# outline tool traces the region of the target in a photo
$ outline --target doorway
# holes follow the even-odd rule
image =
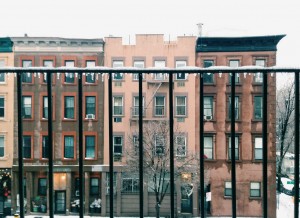
[[[65,190],[63,191],[55,191],[55,214],[65,214],[66,212],[66,192]]]

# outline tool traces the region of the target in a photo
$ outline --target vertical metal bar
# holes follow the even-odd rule
[[[171,71],[169,74],[169,116],[170,124],[169,122],[170,132],[169,130],[170,136],[170,193],[171,197],[170,204],[171,209],[170,207],[171,218],[174,218],[174,208],[175,204],[174,195],[174,153],[174,127],[173,108],[173,74]]]
[[[200,88],[199,92],[200,96],[200,106],[199,104],[200,112],[200,121],[199,125],[200,129],[200,203],[201,217],[204,218],[205,216],[205,195],[204,190],[205,192],[204,185],[204,92],[203,79],[204,73],[201,73],[200,78]]]
[[[144,108],[143,101],[143,92],[142,88],[143,78],[143,74],[141,73],[139,73],[139,181],[140,191],[139,195],[140,201],[140,217],[142,218],[144,213],[143,210],[144,205],[143,202],[144,198],[143,189],[143,112]]]
[[[82,75],[80,72],[78,75],[78,125],[79,143],[78,141],[79,149],[79,194],[80,192],[79,197],[80,202],[79,203],[80,207],[80,211],[79,212],[80,218],[83,218],[84,214],[84,203],[83,205],[84,199],[84,185],[83,158],[83,128],[82,124],[83,124],[82,105]]]
[[[108,82],[108,98],[109,116],[109,176],[109,182],[110,190],[109,188],[110,200],[110,218],[113,218],[113,179],[114,175],[113,170],[113,105],[112,86],[112,82],[113,76],[112,72],[110,72]]]
[[[23,132],[22,113],[22,100],[23,102],[22,95],[22,85],[21,74],[25,72],[18,72],[17,75],[17,94],[18,120],[18,168],[18,175],[19,179],[18,183],[19,187],[19,196],[20,214],[20,218],[24,218],[24,195],[23,178],[24,180],[23,171]]]
[[[49,193],[49,217],[52,218],[54,217],[53,196],[53,188],[54,190],[53,181],[53,140],[52,135],[53,137],[52,120],[52,76],[51,72],[47,72],[47,91],[48,111],[48,138],[49,154],[48,163],[49,171],[48,175]]]
[[[236,169],[235,150],[235,105],[235,78],[236,74],[234,71],[231,76],[231,109],[230,107],[231,113],[231,175],[232,195],[232,217],[235,218],[236,216]]]
[[[295,72],[295,117],[295,159],[294,166],[295,170],[294,174],[295,176],[295,180],[294,184],[299,184],[299,72]],[[294,199],[294,217],[297,218],[299,217],[299,185],[294,185],[294,192],[295,190]]]
[[[268,136],[267,125],[268,119],[267,114],[268,116],[267,110],[267,106],[268,100],[267,102],[268,81],[267,76],[268,78],[267,72],[264,72],[263,75],[263,121],[262,125],[263,137],[263,217],[266,218],[268,217],[268,178],[267,165],[268,161],[267,156],[268,148],[267,150],[268,142],[267,138]]]

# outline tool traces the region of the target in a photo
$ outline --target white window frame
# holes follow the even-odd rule
[[[204,96],[203,102],[204,106],[204,118],[205,120],[206,116],[211,116],[211,119],[213,119],[213,103],[214,97],[212,96]],[[205,101],[208,99],[209,100],[210,100],[208,105],[207,102],[209,101]]]
[[[261,196],[261,183],[259,182],[250,182],[250,197],[256,198],[260,198]],[[259,194],[255,194],[253,195],[252,191],[253,193],[253,191],[256,192],[258,191]]]
[[[176,96],[175,100],[176,106],[176,116],[187,116],[187,96]],[[184,98],[184,103],[183,105],[179,105],[178,102],[179,98]],[[182,111],[185,113],[181,113],[180,107],[181,109],[182,107]]]
[[[139,96],[133,96],[133,105],[132,116],[137,117],[135,116],[139,116]],[[143,98],[142,102],[143,102],[142,106],[143,116],[145,113],[145,99],[143,95],[142,100]]]
[[[214,137],[209,135],[205,136],[204,137],[204,155],[206,156],[206,159],[211,160],[215,159],[214,158]],[[211,151],[211,157],[207,155],[207,152],[205,152],[206,151]],[[209,138],[209,142],[208,140]]]
[[[1,140],[0,141],[1,142],[2,141],[4,143],[0,143],[0,150],[1,148],[3,151],[3,156],[0,156],[0,158],[6,157],[5,156],[5,136],[4,135],[0,135],[0,139],[3,139]]]
[[[155,96],[154,103],[154,115],[157,116],[165,116],[165,96]],[[164,105],[157,104],[157,98],[163,98],[164,103],[162,104]],[[158,111],[161,111],[161,113],[157,113],[158,109],[161,109]]]
[[[133,63],[133,67],[140,69],[141,69],[145,68],[145,64],[144,60],[135,60]],[[133,79],[134,81],[138,81],[139,79],[138,75],[140,74],[136,73],[133,73]],[[145,75],[143,73],[142,77],[144,80]]]
[[[226,181],[224,185],[224,196],[227,197],[232,197],[232,185],[231,181]],[[229,191],[231,194],[228,194]]]
[[[122,60],[114,60],[112,64],[112,66],[113,68],[117,68],[124,67],[124,61]],[[114,73],[113,80],[123,80],[124,78],[124,74],[122,73]]]
[[[134,175],[130,175],[130,176],[127,174],[122,173],[122,182],[121,187],[122,193],[135,193],[139,192],[140,188],[139,190],[139,179],[138,177]],[[124,182],[126,181],[132,184],[128,187],[123,186],[125,185]],[[130,190],[129,188],[130,186]]]
[[[122,155],[123,153],[124,139],[122,135],[114,135],[113,138],[113,154],[116,155]],[[121,147],[121,153],[115,153],[115,146]],[[115,142],[115,138],[118,138],[116,137],[121,138],[121,144],[116,144]]]
[[[124,100],[123,96],[113,96],[113,116],[123,116],[124,114]],[[121,113],[117,113],[116,115],[116,112],[115,107],[120,107],[120,109]],[[116,99],[121,99],[121,105],[116,105],[117,101],[116,103]]]
[[[260,136],[256,136],[254,139],[254,160],[261,160],[263,159],[262,155],[263,157],[263,138]],[[261,158],[256,157],[258,156],[259,154]]]
[[[235,112],[235,120],[239,120],[240,118],[240,110],[239,106],[240,102],[239,100],[239,96],[235,96],[235,104],[234,108]],[[231,96],[229,96],[228,113],[228,118],[231,119]]]
[[[187,61],[185,60],[177,60],[175,64],[176,69],[181,68],[183,68],[187,66]],[[186,78],[187,78],[185,73],[180,73],[176,73],[176,80],[186,80]],[[180,78],[182,75],[183,74],[183,78]]]
[[[254,73],[254,82],[257,83],[262,83],[263,81],[263,74],[260,72],[256,73]],[[256,59],[255,62],[255,66],[259,66],[264,67],[266,66],[266,60],[264,59]]]
[[[154,137],[154,143],[155,149],[154,147],[155,156],[164,155],[165,151],[165,142],[166,144],[165,140],[164,135],[160,134],[156,134]],[[158,151],[159,147],[162,151],[159,154]]]
[[[3,81],[0,81],[0,85],[1,84],[6,82],[6,77],[5,73],[0,73],[0,75],[3,75]],[[0,67],[5,67],[5,60],[4,59],[0,59]]]
[[[176,145],[177,147],[176,152],[176,156],[181,157],[185,157],[187,152],[187,139],[185,135],[177,135],[175,138]],[[182,144],[179,142],[183,142],[183,144]]]
[[[0,106],[1,109],[3,109],[3,116],[0,116],[0,119],[4,119],[5,117],[5,96],[0,96],[0,99],[3,99],[3,106]]]
[[[154,63],[154,67],[157,68],[165,68],[166,66],[166,61],[164,60],[155,60]],[[165,74],[163,73],[155,73],[154,76],[154,80],[164,80],[165,78]]]

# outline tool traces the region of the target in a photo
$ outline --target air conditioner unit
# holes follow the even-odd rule
[[[75,195],[77,198],[80,194],[79,195],[79,190],[77,190],[75,191]]]
[[[86,119],[95,119],[95,115],[93,114],[87,114],[86,117]]]
[[[210,115],[204,115],[204,119],[207,120],[212,120],[212,116]]]

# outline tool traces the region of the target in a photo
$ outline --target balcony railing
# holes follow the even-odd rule
[[[11,73],[16,74],[17,82],[17,99],[18,117],[17,121],[18,143],[18,174],[19,178],[23,177],[24,169],[23,161],[24,153],[22,147],[23,123],[21,111],[22,111],[22,75],[30,73],[47,73],[47,85],[48,105],[52,105],[52,97],[51,74],[66,73],[77,73],[78,75],[78,106],[78,136],[79,144],[83,144],[83,127],[82,99],[83,95],[82,86],[82,73],[86,72],[96,73],[104,75],[108,75],[108,93],[108,97],[109,125],[109,174],[113,175],[114,158],[113,145],[113,116],[112,73],[135,73],[139,74],[139,110],[138,114],[139,120],[139,187],[143,187],[144,184],[143,175],[143,116],[144,112],[142,99],[142,73],[150,73],[159,75],[163,73],[168,75],[169,83],[169,96],[168,109],[170,120],[169,124],[170,132],[170,194],[170,218],[175,217],[174,180],[174,145],[173,98],[173,75],[179,71],[175,69],[158,70],[152,69],[122,69],[122,72],[116,69],[110,69],[98,67],[92,69],[82,68],[71,69],[61,68],[0,68],[0,73]],[[203,78],[203,73],[209,73],[224,74],[231,73],[231,84],[235,84],[235,73],[254,73],[259,72],[263,74],[263,117],[262,121],[263,151],[263,161],[262,159],[263,171],[262,195],[263,203],[263,217],[268,218],[268,191],[269,187],[268,182],[268,122],[267,118],[268,112],[268,75],[281,72],[288,73],[294,73],[295,77],[295,120],[299,121],[299,76],[300,68],[279,68],[275,67],[267,68],[246,67],[236,68],[220,67],[205,69],[195,67],[186,69],[180,68],[180,73],[192,74],[196,75],[199,81],[200,86],[199,95],[199,121],[198,119],[200,129],[199,133],[200,153],[200,205],[201,217],[205,217],[204,205],[205,201],[204,190],[204,180],[205,176],[204,165],[204,132],[203,95],[204,91]],[[49,186],[49,216],[54,218],[53,193],[54,188],[53,179],[53,127],[52,107],[48,107],[48,134],[49,156],[48,182]],[[231,156],[234,158],[236,149],[235,140],[235,119],[233,105],[235,105],[235,85],[231,86],[231,129],[230,133],[231,139]],[[79,155],[79,214],[81,218],[83,217],[84,200],[83,196],[84,190],[83,155]],[[237,198],[236,189],[236,161],[232,158],[231,163],[232,217],[236,217],[236,202]],[[295,166],[295,184],[299,184],[299,134],[295,134]],[[114,217],[114,192],[113,188],[114,180],[114,176],[110,176],[109,181],[110,217]],[[19,183],[18,187],[19,191],[20,213],[21,218],[24,218],[24,191],[23,180],[19,179]],[[299,186],[295,185],[295,202],[294,211],[295,217],[298,217],[299,211]],[[144,213],[143,192],[140,188],[139,197],[140,218]],[[299,133],[299,122],[295,122],[295,132]],[[79,146],[79,154],[83,154],[83,147]]]

